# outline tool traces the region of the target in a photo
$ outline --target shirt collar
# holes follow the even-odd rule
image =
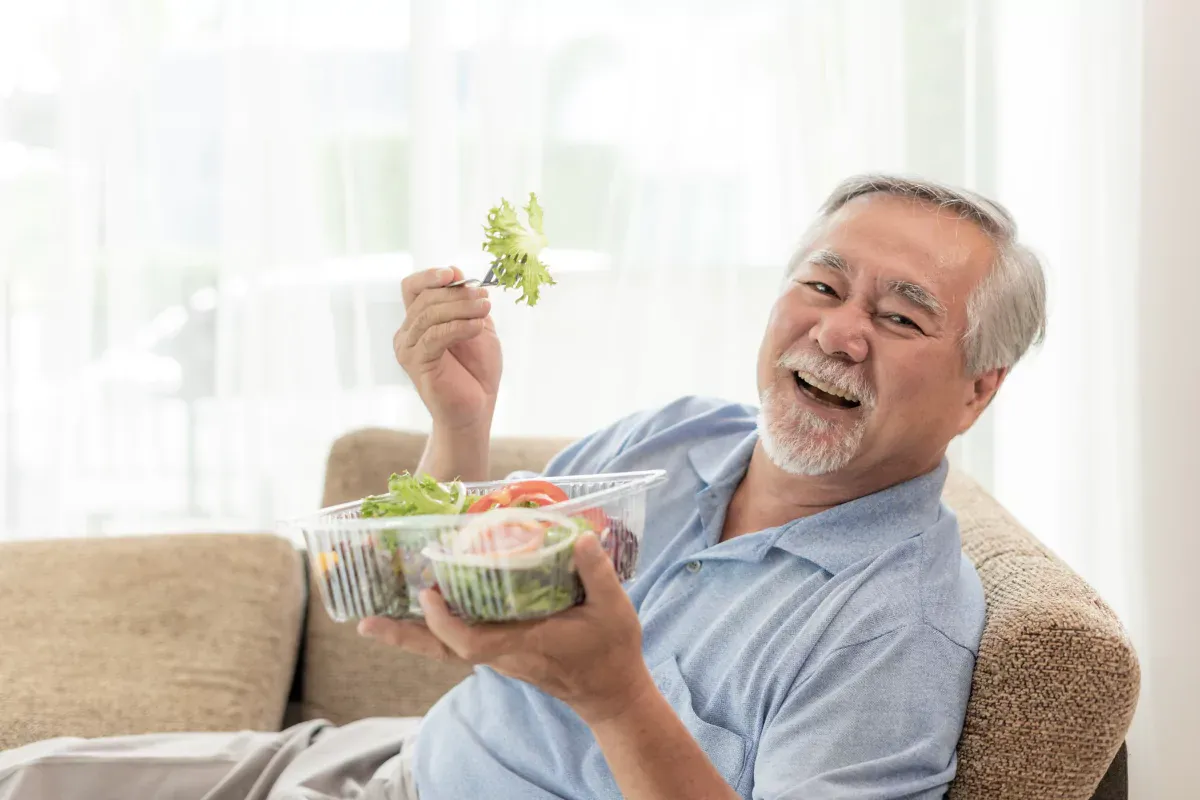
[[[704,439],[688,451],[688,459],[705,486],[732,481],[738,482],[744,475],[758,437],[756,430],[748,434],[743,430]]]
[[[875,493],[852,500],[811,516],[801,518],[765,532],[761,555],[771,547],[776,547],[803,558],[834,574],[859,561],[873,556],[932,527],[942,514],[941,495],[949,469],[948,462],[944,459],[933,471]],[[722,506],[726,505],[744,475],[758,437],[757,432],[739,433],[709,438],[689,450],[689,461],[709,492],[718,495]]]

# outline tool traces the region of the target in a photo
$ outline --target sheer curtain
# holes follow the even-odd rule
[[[424,428],[426,416],[390,353],[390,335],[403,319],[398,280],[415,268],[452,262],[482,274],[481,224],[490,205],[537,190],[544,204],[556,285],[535,310],[498,298],[496,316],[506,347],[505,386],[495,432],[578,434],[686,391],[754,400],[753,355],[789,248],[825,191],[852,170],[920,168],[954,180],[964,176],[966,6],[945,2],[750,3],[354,2],[146,2],[58,2],[19,11],[3,76],[6,344],[4,493],[0,513],[9,537],[259,527],[314,507],[329,443],[338,433],[367,424]]]

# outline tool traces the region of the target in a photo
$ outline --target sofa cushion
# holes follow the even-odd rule
[[[1024,529],[969,478],[952,471],[944,497],[959,517],[964,550],[980,574],[987,602],[987,619],[975,671],[964,731],[958,748],[959,767],[950,798],[1054,798],[1058,800],[1088,800],[1123,743],[1136,705],[1140,679],[1138,663],[1129,638],[1113,612],[1089,586]]]
[[[277,730],[281,722],[296,659],[304,592],[298,552],[288,541],[268,534],[213,534],[0,543],[0,709],[0,750],[40,739],[66,735],[88,737],[159,731]]]

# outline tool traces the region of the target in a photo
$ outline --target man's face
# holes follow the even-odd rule
[[[882,464],[920,472],[934,467],[952,438],[969,427],[981,413],[1004,375],[1000,370],[976,377],[967,374],[962,339],[967,327],[966,303],[974,288],[985,278],[996,251],[988,236],[974,224],[921,202],[873,193],[850,201],[831,217],[814,243],[800,256],[790,279],[773,307],[759,353],[758,384],[761,404],[760,433],[768,455],[775,464],[794,474],[820,475],[847,469],[857,473]]]

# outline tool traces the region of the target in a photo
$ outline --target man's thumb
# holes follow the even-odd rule
[[[579,537],[574,545],[574,557],[578,573],[588,598],[603,602],[605,597],[617,593],[624,593],[609,556],[603,549],[595,535],[589,532]]]

